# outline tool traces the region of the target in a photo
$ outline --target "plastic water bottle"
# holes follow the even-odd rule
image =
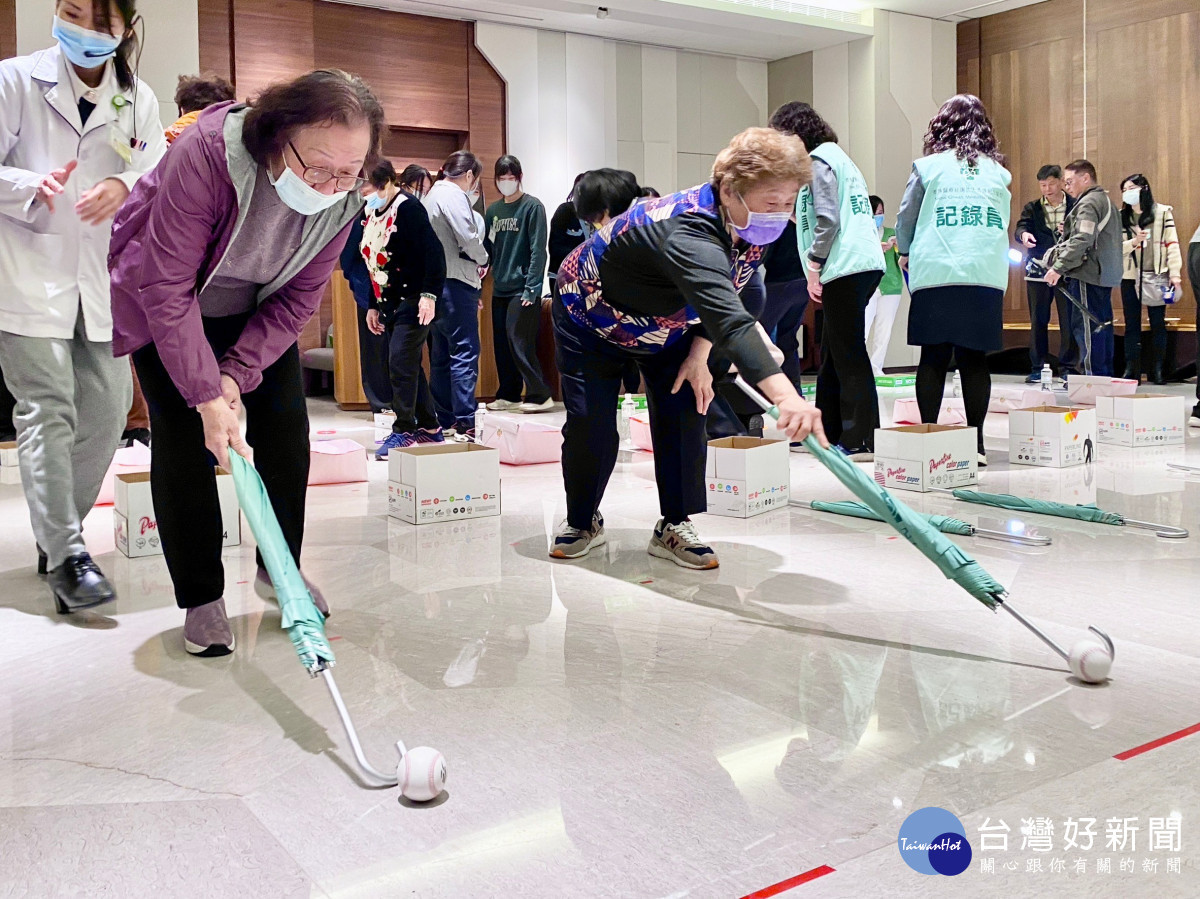
[[[483,430],[488,411],[485,403],[480,401],[475,416],[475,443],[483,443]]]
[[[1042,391],[1048,392],[1052,391],[1052,385],[1053,377],[1052,370],[1048,363],[1045,363],[1041,369],[1040,378],[1040,387]]]
[[[952,385],[953,387],[953,397],[962,397],[963,394],[961,378],[960,372],[956,369],[953,375]]]
[[[631,393],[626,393],[619,409],[618,420],[618,432],[621,445],[628,445],[631,441],[630,419],[636,411],[636,404],[633,399]]]

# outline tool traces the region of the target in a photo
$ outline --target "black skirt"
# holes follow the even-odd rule
[[[908,344],[915,346],[946,344],[987,352],[1003,349],[1003,290],[989,287],[972,285],[956,285],[921,289],[912,294],[908,323]]]

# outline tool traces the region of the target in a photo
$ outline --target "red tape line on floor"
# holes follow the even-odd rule
[[[1113,758],[1123,761],[1132,758],[1196,733],[1200,733],[1200,722],[1189,727],[1150,742],[1118,754]]]
[[[831,873],[834,873],[835,869],[825,864],[809,871],[746,895],[741,899],[768,899],[796,887]]]

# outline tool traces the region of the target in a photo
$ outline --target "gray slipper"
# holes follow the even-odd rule
[[[223,598],[198,607],[187,609],[184,630],[185,649],[190,654],[202,657],[217,657],[231,654],[235,647],[235,639],[227,616]]]

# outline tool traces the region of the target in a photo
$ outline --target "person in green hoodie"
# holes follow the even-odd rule
[[[869,198],[886,266],[882,280],[868,303],[866,311],[865,333],[873,372],[877,378],[884,375],[883,366],[891,336],[893,324],[899,307],[903,289],[903,279],[899,266],[895,229],[884,226],[885,202],[878,196],[871,194]]]
[[[493,285],[492,308],[493,338],[499,383],[496,400],[487,406],[492,411],[544,412],[553,409],[553,400],[537,356],[537,344],[541,315],[541,303],[547,263],[547,217],[542,201],[522,191],[523,168],[516,156],[504,155],[495,163],[495,180],[502,197],[486,209],[485,230],[492,247],[492,267]],[[526,394],[522,402],[522,386]]]

